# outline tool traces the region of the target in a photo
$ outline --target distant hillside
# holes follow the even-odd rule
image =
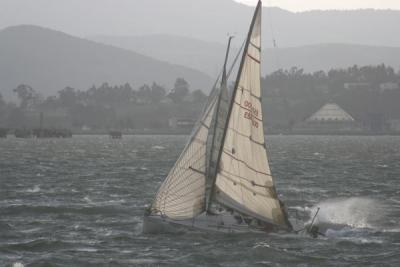
[[[177,77],[183,77],[190,83],[192,89],[203,89],[208,90],[211,85],[211,78],[196,70],[185,67],[164,62],[126,50],[78,38],[59,32],[35,26],[17,26],[4,29],[0,33],[0,92],[4,95],[10,95],[11,89],[15,88],[18,84],[25,83],[30,85],[35,89],[45,95],[54,94],[68,85],[80,89],[86,89],[92,85],[107,82],[111,84],[120,84],[128,82],[135,86],[139,86],[145,83],[156,82],[166,86],[171,86]]]
[[[263,65],[264,73],[269,73],[280,68],[289,68],[293,66],[297,66],[309,71],[328,70],[332,68],[346,68],[355,64],[361,65],[375,65],[384,63],[395,68],[400,68],[400,48],[392,47],[379,47],[363,45],[343,44],[319,44],[289,48],[271,49],[264,49]],[[142,54],[150,56],[173,63],[180,64],[198,69],[214,77],[219,73],[222,63],[226,47],[222,44],[206,42],[192,38],[188,38],[179,36],[163,35],[148,35],[146,36],[102,36],[92,37],[92,39],[101,42],[136,51]],[[234,46],[239,47],[242,41],[237,38],[234,41]],[[237,52],[237,48],[233,48],[232,57]],[[162,42],[163,46],[159,45]]]
[[[295,66],[302,68],[309,72],[321,70],[327,71],[333,68],[346,68],[355,65],[363,66],[370,65],[377,65],[383,63],[396,69],[396,70],[400,69],[400,47],[379,47],[362,45],[340,44],[322,44],[320,45],[313,45],[290,48],[272,49],[267,49],[264,54],[264,68],[269,72],[281,68],[286,69]]]
[[[34,24],[61,30],[75,35],[84,36],[99,34],[104,35],[137,35],[162,34],[186,36],[206,41],[223,43],[227,33],[235,33],[243,37],[248,28],[254,8],[228,0],[84,0],[1,0],[0,5],[0,28],[20,24]],[[377,46],[400,46],[400,11],[382,10],[322,11],[314,11],[294,13],[277,8],[264,8],[263,19],[264,46],[272,46],[272,39],[275,38],[280,47],[290,47],[324,43],[347,43]]]
[[[130,50],[162,60],[169,62],[191,67],[207,73],[213,77],[217,76],[221,69],[225,55],[226,46],[218,43],[206,42],[198,39],[173,35],[145,35],[143,36],[100,36],[88,37],[91,39],[98,42]]]

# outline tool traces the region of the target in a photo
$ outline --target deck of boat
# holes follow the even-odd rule
[[[245,223],[238,223],[232,216],[226,215],[207,215],[204,213],[195,218],[184,220],[172,220],[166,217],[163,217],[159,215],[152,215],[144,216],[143,225],[143,233],[178,233],[188,231],[203,231],[207,232],[230,233],[267,233],[272,231],[257,227],[252,227]]]

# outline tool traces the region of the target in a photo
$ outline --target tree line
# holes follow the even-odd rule
[[[56,127],[79,129],[86,127],[92,129],[145,129],[168,128],[168,119],[172,117],[198,118],[207,97],[201,90],[190,91],[190,84],[182,78],[178,78],[172,88],[168,89],[156,83],[149,85],[145,84],[135,89],[129,84],[119,85],[111,85],[105,83],[97,87],[95,86],[83,91],[68,87],[58,91],[57,95],[44,98],[33,88],[28,85],[20,85],[13,89],[19,100],[18,104],[7,102],[0,96],[0,127],[15,128],[34,127],[38,125],[39,113],[43,113],[45,124]],[[333,102],[338,104],[353,116],[358,121],[367,123],[372,118],[380,117],[385,120],[400,119],[400,72],[396,72],[393,68],[382,64],[377,66],[353,66],[346,69],[333,69],[329,71],[318,71],[310,74],[300,68],[294,67],[288,70],[278,70],[262,78],[264,121],[268,128],[289,128],[307,118],[327,102]]]
[[[314,113],[323,105],[328,102],[334,102],[343,108],[361,123],[368,124],[370,120],[379,117],[386,121],[394,119],[400,119],[400,92],[399,88],[400,82],[400,71],[396,72],[392,67],[383,64],[376,66],[364,66],[360,67],[355,65],[346,69],[332,69],[328,71],[319,71],[312,73],[306,73],[303,69],[295,67],[288,70],[279,70],[266,76],[262,79],[263,97],[263,103],[267,126],[278,128],[290,128],[298,122],[302,121]]]
[[[18,103],[8,103],[0,96],[0,127],[14,128],[37,127],[40,113],[44,114],[44,122],[48,127],[77,128],[104,129],[119,128],[127,129],[144,128],[160,128],[168,126],[168,117],[173,116],[186,116],[193,117],[200,109],[207,97],[201,90],[190,91],[190,84],[184,78],[177,78],[173,87],[169,90],[155,82],[150,85],[144,84],[135,90],[129,83],[114,86],[104,83],[98,87],[94,86],[84,91],[69,87],[59,90],[57,95],[45,98],[29,85],[22,84],[13,89],[18,99]]]

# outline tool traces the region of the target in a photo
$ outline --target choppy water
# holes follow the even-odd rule
[[[191,233],[179,235],[145,235],[141,233],[143,208],[149,202],[183,147],[186,136],[127,136],[120,140],[112,140],[104,136],[81,136],[63,140],[0,139],[0,266],[223,266],[400,266],[400,137],[325,137],[273,136],[268,138],[271,165],[279,193],[291,211],[292,218],[299,217],[308,221],[318,205],[321,209],[317,219],[319,223],[328,225],[327,237],[314,240],[308,237],[293,234],[251,235],[220,235],[201,233]]]

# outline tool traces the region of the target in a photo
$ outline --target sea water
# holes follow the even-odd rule
[[[78,136],[70,139],[0,139],[0,266],[228,266],[400,266],[400,137],[290,136],[267,136],[269,159],[279,196],[286,203],[292,220],[300,228],[304,222],[309,222],[319,209],[315,222],[322,227],[326,236],[316,239],[291,233],[264,235],[245,234],[235,235],[200,233],[187,233],[179,235],[142,235],[142,216],[144,207],[151,202],[157,190],[184,146],[187,136],[126,136],[117,141],[104,136]]]

